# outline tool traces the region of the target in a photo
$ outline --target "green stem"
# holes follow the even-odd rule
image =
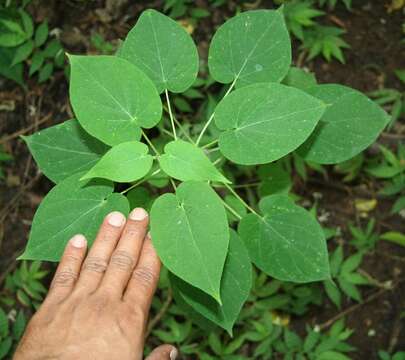
[[[260,217],[260,215],[244,201],[236,192],[229,184],[224,183],[225,187],[243,204],[249,211],[256,215]]]
[[[157,174],[162,170],[160,169],[158,169],[151,174],[151,175],[140,180],[121,192],[120,193],[120,194],[124,194],[136,187],[147,181],[151,178]]]
[[[230,206],[221,198],[221,200],[225,208],[227,208],[234,216],[240,220],[243,218]]]
[[[213,112],[208,120],[204,126],[198,137],[196,141],[196,145],[198,146],[205,132],[209,126],[213,119],[215,114],[215,111],[213,111]],[[235,85],[238,78],[239,77],[236,77],[228,89],[223,98],[224,99],[231,91]]]
[[[160,154],[156,148],[146,134],[143,130],[144,129],[141,129],[142,135],[145,139],[149,146],[150,146],[157,156],[160,156]]]
[[[237,185],[232,186],[233,189],[241,188],[245,188],[256,187],[261,185],[261,182],[257,182],[253,183]],[[222,184],[215,184],[214,187],[218,187],[222,188],[226,186]]]
[[[202,149],[205,149],[211,147],[211,146],[217,144],[215,143],[219,143],[217,142],[220,140],[216,139],[215,140],[203,146],[202,145]]]
[[[173,117],[170,100],[169,97],[167,89],[165,89],[165,94],[168,107],[170,119],[171,121],[172,128],[174,139],[177,140],[177,137],[176,130]]]
[[[175,192],[177,189],[176,185],[173,179],[171,178],[170,177],[170,181],[174,189]]]
[[[173,119],[176,125],[178,126],[180,130],[189,141],[194,144],[194,141],[187,132],[181,124],[173,114]],[[164,110],[169,113],[169,109],[165,106],[163,106]]]
[[[169,131],[163,128],[161,128],[160,131],[161,131],[172,138],[174,137],[172,133]]]

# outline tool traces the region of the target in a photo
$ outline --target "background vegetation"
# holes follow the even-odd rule
[[[175,302],[169,289],[167,274],[163,270],[158,292],[153,304],[147,349],[162,342],[174,343],[179,347],[183,359],[395,359],[405,359],[405,329],[404,325],[405,307],[405,152],[404,57],[405,29],[403,0],[368,1],[352,0],[228,1],[220,0],[110,1],[82,0],[58,2],[0,0],[0,347],[0,358],[10,358],[29,318],[42,301],[54,268],[54,264],[14,261],[25,245],[34,211],[51,185],[36,168],[20,136],[54,124],[73,116],[67,96],[69,68],[64,53],[112,54],[143,9],[151,7],[164,12],[181,23],[197,41],[201,59],[199,80],[185,94],[174,98],[175,113],[185,128],[196,120],[208,117],[224,89],[213,86],[206,69],[208,43],[217,26],[238,12],[258,8],[275,8],[284,2],[284,12],[294,45],[294,64],[306,72],[297,72],[289,81],[302,82],[302,87],[314,81],[346,84],[366,93],[390,113],[391,121],[377,142],[364,153],[338,166],[315,166],[294,155],[280,163],[248,172],[242,166],[231,169],[244,182],[239,190],[249,204],[256,203],[251,189],[258,187],[261,195],[277,192],[290,192],[320,220],[327,235],[334,284],[330,282],[301,285],[279,282],[255,270],[253,291],[236,325],[233,338],[218,329],[201,329],[199,320],[184,316],[182,305]],[[150,207],[151,188],[146,184],[131,195],[132,204]],[[167,179],[161,177],[153,180],[155,186],[166,187]]]

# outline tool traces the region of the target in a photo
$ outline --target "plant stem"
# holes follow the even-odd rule
[[[165,94],[168,107],[170,119],[171,121],[172,128],[174,139],[177,140],[177,137],[176,130],[173,117],[170,100],[169,97],[167,89],[165,89]]]
[[[203,146],[202,145],[202,149],[205,149],[210,147],[211,146],[216,144],[216,143],[220,140],[216,139],[215,140]]]
[[[243,218],[229,205],[221,198],[221,200],[225,208],[226,208],[236,217],[240,220]]]
[[[215,114],[215,111],[213,111],[213,112],[208,120],[204,126],[198,137],[196,141],[196,142],[197,147],[202,138],[205,132],[209,126],[213,119]],[[222,99],[224,99],[231,91],[235,85],[236,81],[237,81],[238,77],[236,77],[230,86]]]
[[[161,131],[167,135],[173,138],[174,137],[172,133],[169,131],[163,128],[159,130]]]
[[[241,188],[245,188],[256,187],[260,185],[262,183],[260,182],[254,182],[252,183],[237,185],[232,186],[233,189]],[[226,186],[221,183],[221,184],[216,184],[212,186],[217,187],[222,188]]]
[[[147,181],[151,178],[157,174],[161,171],[161,169],[157,169],[157,170],[153,172],[150,176],[144,178],[135,183],[128,188],[120,192],[120,194],[124,194],[136,187]]]
[[[150,146],[157,156],[160,156],[160,154],[156,148],[146,134],[143,130],[142,128],[141,130],[143,138],[144,137],[148,144]]]
[[[173,114],[173,119],[175,123],[179,128],[180,130],[189,141],[194,144],[194,141],[181,124]],[[169,113],[169,109],[165,106],[163,106],[164,110]]]
[[[226,183],[224,183],[225,187],[243,204],[249,211],[256,215],[260,217],[260,215],[244,201],[236,192],[231,186]]]
[[[206,150],[207,155],[208,154],[219,150],[221,148],[218,147],[217,147],[210,149]]]
[[[171,178],[170,177],[170,181],[174,189],[175,192],[177,189],[176,185],[173,179]]]

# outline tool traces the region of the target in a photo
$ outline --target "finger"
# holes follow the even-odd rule
[[[109,293],[117,295],[118,294],[121,298],[138,260],[146,233],[148,224],[148,214],[143,208],[135,208],[130,214],[127,222],[120,239],[112,255],[104,277],[100,285],[100,289],[107,289]]]
[[[160,261],[152,244],[149,233],[145,239],[137,266],[134,270],[130,279],[123,300],[139,307],[144,314],[148,314],[153,295],[156,289],[159,277],[160,269]]]
[[[59,302],[64,300],[72,291],[78,278],[81,266],[86,253],[87,241],[83,235],[75,235],[67,244],[57,269],[51,284],[50,289],[45,302]]]
[[[176,348],[171,345],[166,344],[160,346],[156,348],[147,356],[145,360],[174,360],[178,357],[178,352]]]
[[[106,216],[101,226],[93,245],[84,261],[82,269],[76,287],[78,291],[83,292],[90,293],[95,291],[99,285],[109,262],[112,253],[117,243],[120,236],[126,220],[124,215],[119,212],[112,212]]]

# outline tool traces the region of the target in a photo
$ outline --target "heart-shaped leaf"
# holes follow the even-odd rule
[[[221,283],[221,288],[220,292],[223,305],[219,305],[215,300],[200,290],[188,284],[179,278],[171,274],[171,282],[173,286],[177,288],[178,292],[185,302],[189,305],[196,311],[214,323],[227,330],[232,337],[232,329],[244,303],[247,299],[252,285],[252,275],[251,264],[248,253],[243,243],[235,231],[231,230],[230,235],[229,250],[224,267]]]
[[[73,174],[89,170],[102,156],[110,148],[92,136],[91,136],[83,130],[75,119],[73,119],[37,132],[30,136],[23,137],[29,148],[31,153],[39,167],[46,176],[54,182],[57,183]]]
[[[84,175],[82,179],[99,178],[103,178],[119,182],[131,182],[139,179],[145,176],[151,169],[153,161],[153,157],[148,152],[148,147],[143,143],[136,141],[132,141],[119,144],[110,149],[94,166],[88,173]]]
[[[185,181],[193,180],[198,181],[214,181],[230,183],[216,168],[204,153],[202,149],[188,142],[181,140],[177,140],[171,142],[166,145],[164,150],[165,152],[159,159],[160,164],[164,172],[173,177],[180,180]]]
[[[177,276],[213,297],[216,301],[220,303],[220,285],[223,268],[228,248],[229,234],[226,212],[220,198],[206,183],[189,181],[182,183],[177,189],[175,194],[167,193],[159,197],[154,203],[151,210],[151,228],[152,240],[159,256],[166,267]]]
[[[284,156],[294,150],[305,141],[314,129],[326,106],[319,100],[298,89],[275,83],[262,83],[244,87],[233,92],[220,102],[215,111],[216,126],[225,132],[220,133],[219,142],[220,149],[223,155],[233,162],[246,165],[261,164],[274,161]]]
[[[235,81],[237,86],[243,86],[259,82],[280,82],[288,72],[291,61],[291,45],[288,31],[285,24],[283,15],[281,11],[267,10],[255,10],[242,13],[228,20],[218,29],[213,38],[209,50],[208,62],[210,73],[215,80],[222,83],[228,83]]]
[[[151,80],[140,70],[136,66],[121,58],[113,56],[74,56],[69,56],[71,67],[70,90],[70,99],[78,121],[87,132],[108,144],[113,146],[123,142],[136,140],[140,139],[141,131],[140,127],[150,128],[156,125],[161,118],[162,106],[160,98]]]
[[[151,9],[144,11],[133,28],[128,34],[120,50],[119,55],[138,66],[141,70],[145,72],[154,83],[159,93],[167,89],[175,93],[182,92],[189,88],[196,78],[198,72],[199,64],[197,49],[192,39],[182,26],[170,18],[154,10]]]
[[[351,158],[358,154],[373,143],[389,121],[389,117],[383,109],[363,94],[353,89],[341,85],[333,84],[316,85],[304,91],[323,101],[328,107],[319,122],[315,130],[307,141],[298,149],[298,153],[307,160],[317,163],[324,164],[332,164],[342,162]]]
[[[259,204],[263,217],[253,214],[249,214],[242,219],[239,225],[239,233],[247,246],[251,260],[263,271],[267,274],[283,281],[302,282],[307,282],[323,280],[330,278],[328,256],[325,237],[321,227],[313,216],[304,209],[296,205],[285,195],[273,195],[262,198]]]
[[[126,215],[129,211],[129,205],[124,195],[113,193],[113,185],[110,181],[102,180],[82,181],[78,180],[84,174],[78,173],[58,183],[45,197],[37,210],[33,220],[30,236],[26,249],[19,259],[58,261],[62,254],[68,240],[76,234],[84,234],[91,245],[104,218],[110,211],[120,211]]]

